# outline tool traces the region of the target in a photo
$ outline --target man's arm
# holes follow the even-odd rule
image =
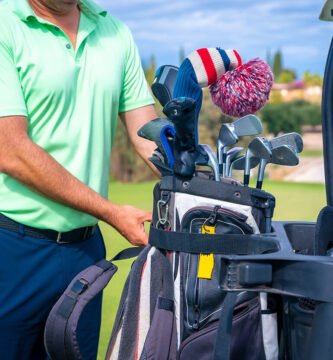
[[[123,206],[114,204],[105,199],[96,192],[81,182],[71,174],[46,152],[40,147],[31,141],[27,134],[27,121],[26,117],[20,116],[14,117],[0,117],[0,171],[7,174],[26,185],[35,191],[47,197],[83,212],[87,213],[110,224],[115,228],[134,245],[146,244],[148,239],[144,229],[144,221],[151,221],[151,213],[128,206]]]
[[[147,123],[152,120],[157,118],[158,116],[153,105],[143,107],[139,108],[129,111],[121,113],[120,116],[126,127],[131,141],[136,151],[151,168],[158,177],[161,175],[148,159],[152,154],[153,150],[156,149],[156,144],[153,142],[142,138],[137,135],[138,130]]]

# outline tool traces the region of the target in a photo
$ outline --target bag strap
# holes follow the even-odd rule
[[[87,304],[99,294],[106,286],[118,269],[112,262],[113,261],[130,259],[139,255],[144,248],[140,247],[138,248],[128,248],[120,252],[110,261],[104,259],[80,272],[70,283],[65,291],[53,307],[48,317],[45,328],[44,339],[45,347],[49,357],[53,360],[64,360],[83,359],[77,338],[77,329],[80,318]]]
[[[233,313],[236,302],[238,292],[228,292],[223,303],[223,310],[222,308],[216,339],[214,352],[214,356],[213,360],[230,360],[231,342],[232,325],[233,317]]]
[[[279,249],[277,242],[273,239],[268,237],[264,237],[260,235],[225,235],[221,234],[217,235],[187,233],[161,230],[151,226],[149,236],[149,241],[150,245],[165,250],[197,254],[211,254],[209,253],[227,255],[248,255],[261,254],[275,252]]]

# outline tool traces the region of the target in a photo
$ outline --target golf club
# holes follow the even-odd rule
[[[240,170],[244,171],[245,166],[245,162],[246,156],[244,155],[241,156],[231,161],[230,168],[229,167],[228,177],[231,177],[232,175],[232,171],[235,170]],[[260,162],[260,159],[255,157],[251,157],[250,160],[250,169],[252,169],[256,167]]]
[[[261,159],[259,169],[257,182],[256,189],[262,189],[263,180],[264,176],[265,168],[268,163],[287,166],[295,166],[299,164],[299,159],[297,153],[293,147],[289,145],[282,145],[272,149],[272,156],[268,159]]]
[[[209,145],[205,144],[201,144],[197,147],[207,156],[199,156],[196,161],[196,165],[204,166],[208,166],[213,170],[215,181],[220,181],[219,164],[215,153]]]
[[[249,144],[248,149],[245,156],[244,182],[244,186],[249,186],[250,174],[250,161],[251,157],[256,157],[256,158],[268,160],[272,155],[271,145],[269,141],[266,139],[262,137],[257,137]]]
[[[272,149],[272,158],[268,161],[261,159],[258,175],[257,188],[261,189],[264,176],[265,167],[269,163],[288,166],[294,166],[298,165],[299,161],[297,154],[303,151],[303,142],[302,138],[298,133],[292,132],[293,133],[284,134],[275,138],[271,139],[270,142]],[[286,146],[290,148],[286,148]]]
[[[262,125],[260,119],[254,115],[247,115],[231,123],[222,124],[219,134],[217,145],[218,160],[220,165],[220,173],[227,174],[223,170],[224,165],[225,167],[227,147],[237,143],[240,137],[244,136],[248,136],[260,134],[262,131]]]
[[[226,162],[224,167],[223,165],[223,177],[227,177],[230,171],[230,165],[233,160],[236,159],[239,154],[244,148],[242,147],[235,147],[230,149],[229,149],[226,154]]]
[[[173,91],[177,76],[178,72],[178,67],[170,65],[164,65],[157,69],[154,81],[151,87],[153,93],[163,107],[172,99]]]

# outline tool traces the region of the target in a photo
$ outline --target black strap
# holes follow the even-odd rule
[[[134,247],[125,249],[119,253],[110,261],[104,259],[80,272],[72,281],[54,306],[49,315],[46,323],[45,332],[45,345],[50,358],[54,360],[77,359],[82,359],[77,337],[77,329],[80,318],[85,308],[90,302],[94,298],[104,289],[118,269],[112,262],[113,261],[130,259],[139,255],[144,248],[142,247]]]
[[[111,262],[115,261],[126,260],[136,257],[146,248],[144,247],[130,247],[132,248],[127,248],[121,251],[110,260]]]
[[[217,335],[216,340],[213,360],[230,360],[231,341],[231,337],[233,318],[233,313],[237,297],[238,292],[228,292],[223,303],[223,307],[221,313]]]
[[[275,252],[279,250],[278,245],[275,240],[263,237],[259,235],[221,235],[199,234],[163,231],[152,226],[150,230],[149,239],[149,244],[160,249],[179,252],[202,254],[211,254],[209,253],[228,255],[251,255],[269,253]]]

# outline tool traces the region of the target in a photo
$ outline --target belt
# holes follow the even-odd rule
[[[21,224],[7,217],[0,213],[0,228],[10,231],[23,234],[24,235],[37,238],[51,240],[55,241],[59,244],[73,243],[85,241],[96,232],[97,225],[86,227],[76,229],[71,231],[65,232],[59,232],[52,230],[35,228]]]

